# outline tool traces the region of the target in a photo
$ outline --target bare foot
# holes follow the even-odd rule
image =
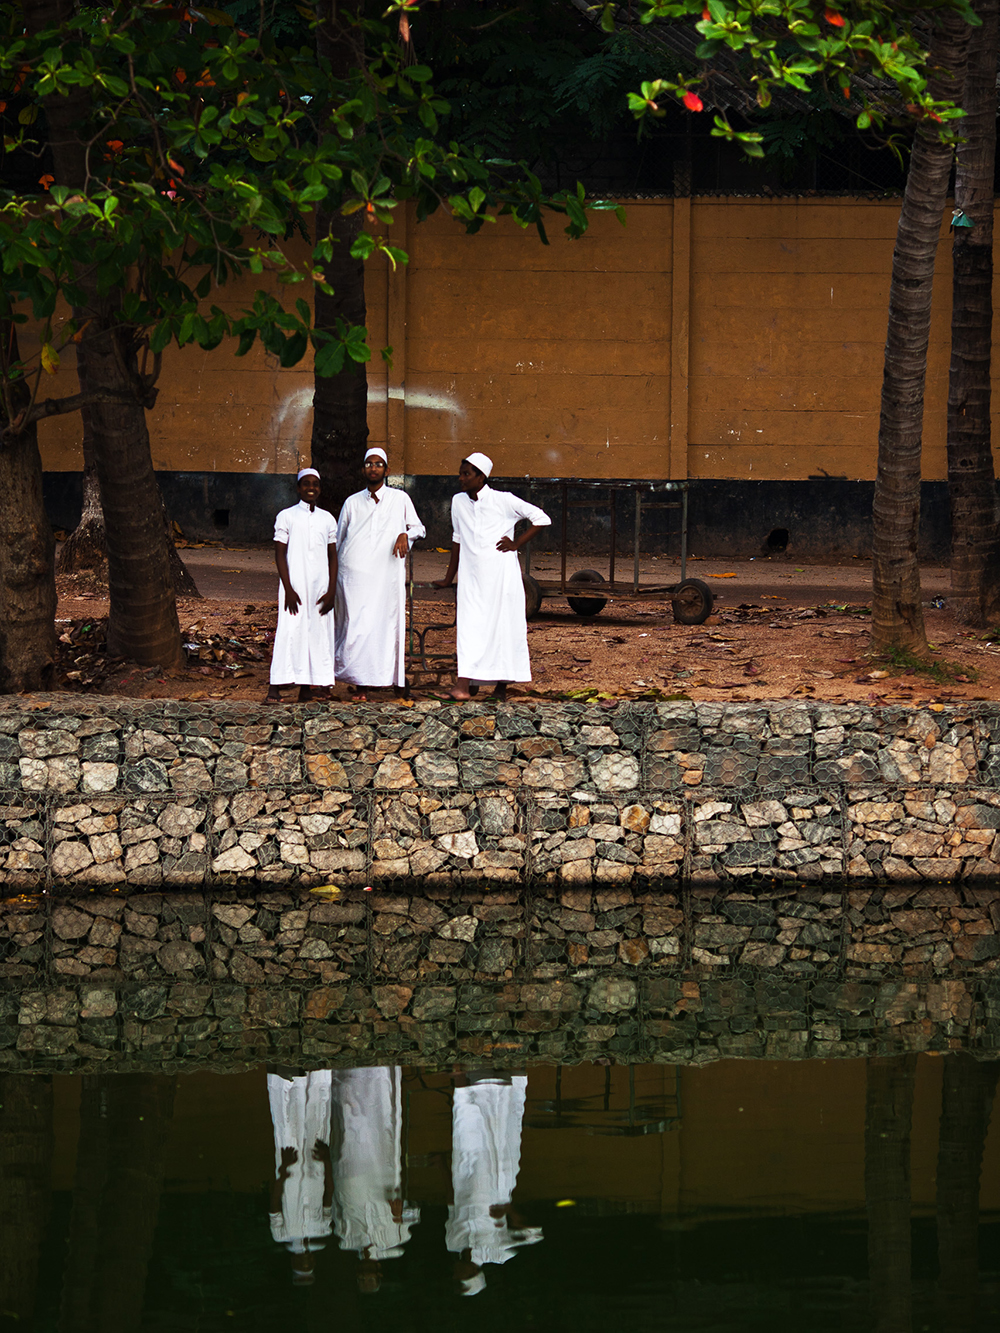
[[[466,691],[460,690],[457,686],[449,692],[449,697],[456,701],[470,701],[472,697],[471,694]]]
[[[268,691],[263,701],[266,704],[272,705],[281,703],[281,697],[279,691],[275,688],[268,689]]]

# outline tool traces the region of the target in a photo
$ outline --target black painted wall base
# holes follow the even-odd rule
[[[701,480],[690,482],[688,553],[704,556],[750,557],[766,552],[769,536],[778,541],[786,532],[788,555],[797,558],[869,556],[871,547],[871,511],[874,482],[827,478],[790,481]],[[274,514],[295,500],[294,477],[264,474],[160,472],[158,476],[167,508],[189,539],[241,544],[266,544],[272,540]],[[448,548],[451,540],[450,501],[456,489],[454,476],[406,477],[406,486],[428,531],[428,545]],[[947,561],[950,539],[946,482],[923,482],[920,551],[923,560]],[[79,519],[81,504],[81,473],[65,472],[45,474],[45,501],[53,526],[71,531]],[[608,549],[611,513],[606,502],[603,507],[570,510],[569,541],[573,551],[600,553]],[[644,554],[678,554],[677,510],[650,510],[644,516],[642,546]],[[617,529],[619,553],[632,553],[634,498],[624,491],[618,495]],[[540,549],[555,549],[560,539],[560,516],[556,490],[536,487],[531,494],[533,501],[550,511],[554,521],[552,539]],[[527,495],[523,479],[494,478],[493,485]],[[594,499],[600,492],[580,491],[575,498]]]

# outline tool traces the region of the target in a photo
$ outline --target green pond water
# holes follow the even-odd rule
[[[133,1330],[241,1331],[530,1329],[588,1333],[659,1329],[676,1333],[747,1333],[773,1329],[899,1333],[996,1329],[1000,1308],[1000,1130],[991,1118],[998,1066],[956,1054],[852,1061],[723,1061],[703,1066],[535,1066],[514,1075],[488,1071],[258,1069],[237,1074],[61,1076],[0,1075],[0,1327],[68,1333],[129,1333]]]

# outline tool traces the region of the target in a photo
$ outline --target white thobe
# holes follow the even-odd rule
[[[406,492],[383,485],[377,492],[377,504],[368,488],[348,497],[341,511],[337,528],[338,572],[336,603],[336,677],[354,684],[374,687],[405,684],[405,604],[406,560],[392,554],[397,538],[404,533],[411,543],[427,535]]]
[[[314,1158],[313,1149],[318,1141],[329,1145],[331,1126],[331,1070],[323,1070],[292,1078],[268,1073],[267,1080],[275,1148],[275,1175],[280,1173],[282,1148],[295,1148],[296,1160],[291,1166],[283,1187],[280,1212],[270,1215],[271,1234],[275,1241],[301,1253],[303,1240],[316,1240],[331,1235],[332,1211],[324,1206],[324,1163]]]
[[[493,490],[485,484],[474,501],[463,491],[452,498],[453,541],[460,543],[457,591],[457,676],[478,681],[531,681],[522,575],[517,552],[498,552],[496,543],[505,536],[512,539],[516,522],[523,518],[540,527],[552,523],[543,511],[511,493]]]
[[[287,559],[291,586],[301,599],[296,615],[286,611],[284,590],[279,581],[277,626],[270,673],[271,685],[289,684],[327,686],[335,682],[335,623],[333,609],[323,617],[317,604],[329,587],[329,563],[328,546],[336,543],[336,522],[330,513],[317,507],[312,513],[304,500],[278,513],[275,523],[274,540],[287,545]]]
[[[449,1208],[446,1230],[446,1246],[455,1253],[471,1250],[471,1262],[478,1266],[488,1263],[501,1264],[508,1261],[518,1247],[542,1239],[538,1229],[511,1230],[507,1216],[491,1217],[490,1208],[510,1204],[518,1173],[527,1077],[518,1075],[508,1081],[479,1082],[454,1091],[452,1123],[452,1165],[453,1203]]]
[[[400,1068],[376,1067],[334,1071],[332,1091],[334,1214],[334,1229],[342,1249],[376,1260],[399,1257],[413,1227],[419,1219],[419,1210],[402,1202],[402,1101]],[[398,1200],[399,1220],[393,1217],[392,1202]]]

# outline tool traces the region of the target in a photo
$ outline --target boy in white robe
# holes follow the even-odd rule
[[[506,698],[506,683],[531,681],[523,582],[517,552],[541,527],[551,525],[551,519],[539,508],[508,492],[492,490],[486,483],[494,464],[483,453],[474,453],[462,460],[459,472],[460,493],[452,498],[452,552],[446,576],[433,585],[442,588],[452,585],[459,571],[456,616],[457,662],[456,684],[450,697],[468,701],[470,680],[495,682],[495,697]],[[513,534],[518,519],[527,519],[530,525],[517,539]]]
[[[314,1254],[332,1232],[332,1201],[333,1181],[330,1149],[331,1117],[331,1071],[323,1070],[305,1074],[283,1071],[268,1072],[267,1082],[275,1145],[275,1173],[269,1206],[272,1238],[290,1252],[293,1284],[306,1286],[313,1281]]]
[[[446,1226],[446,1248],[457,1255],[455,1274],[462,1295],[475,1296],[487,1286],[483,1265],[506,1263],[520,1247],[542,1241],[542,1229],[525,1227],[513,1211],[512,1199],[520,1163],[521,1134],[527,1084],[525,1075],[482,1075],[467,1086],[454,1088],[452,1118],[452,1200]]]
[[[389,468],[385,452],[378,447],[367,450],[363,464],[366,488],[347,498],[340,514],[337,531],[338,574],[335,607],[336,677],[355,686],[354,694],[359,701],[365,700],[365,688],[395,687],[400,692],[405,685],[406,557],[413,542],[427,535],[406,492],[384,485]]]
[[[375,1293],[381,1284],[381,1262],[401,1256],[413,1226],[419,1221],[419,1210],[405,1202],[402,1192],[402,1104],[401,1071],[397,1066],[334,1070],[332,1088],[332,1154],[334,1230],[342,1250],[355,1252],[358,1257],[357,1283],[362,1293]]]
[[[330,687],[335,682],[335,628],[333,610],[337,574],[336,523],[331,513],[317,507],[321,489],[319,473],[311,467],[297,473],[298,504],[280,511],[276,518],[274,538],[275,558],[279,575],[278,618],[270,674],[270,684],[265,703],[280,703],[280,686],[299,684],[299,703],[312,699],[311,686]]]

